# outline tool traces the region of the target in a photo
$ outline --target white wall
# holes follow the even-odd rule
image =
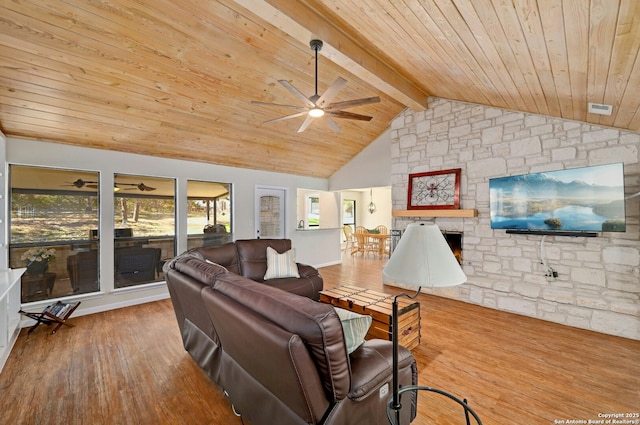
[[[317,266],[340,263],[339,230],[333,230],[334,234],[329,234],[325,231],[317,232],[296,232],[296,199],[298,187],[321,190],[327,190],[328,180],[322,179],[236,168],[193,162],[108,151],[31,140],[8,138],[6,144],[6,163],[13,164],[96,171],[100,173],[103,179],[113,178],[114,173],[145,175],[177,179],[178,246],[177,253],[186,250],[186,218],[182,224],[180,218],[186,216],[186,183],[187,179],[231,183],[233,187],[233,215],[234,235],[235,239],[249,239],[255,236],[254,212],[255,204],[254,196],[256,184],[275,186],[288,188],[287,233],[295,248],[298,261]],[[113,252],[113,240],[105,237],[101,242],[101,279],[104,293],[82,297],[82,304],[77,314],[86,314],[168,297],[166,285],[162,283],[146,288],[113,291],[113,259],[108,253]],[[101,229],[104,234],[113,234],[113,190],[108,190],[111,186],[106,179],[105,184],[101,185]],[[6,210],[8,202],[6,197],[3,205]]]
[[[362,191],[362,199],[357,209],[357,223],[369,229],[375,228],[379,225],[384,225],[389,229],[391,229],[392,221],[392,207],[391,186],[372,188],[373,194],[372,198],[369,191]],[[368,210],[368,206],[371,201],[371,197],[376,207],[376,209],[372,215]]]
[[[342,199],[356,199],[356,224],[372,229],[378,225],[385,225],[390,229],[392,224],[391,205],[391,162],[390,158],[391,140],[391,133],[388,129],[357,155],[348,163],[332,175],[329,179],[329,190],[340,191]],[[370,214],[367,208],[370,202],[370,191],[373,187],[373,201],[377,208],[374,213]]]
[[[391,139],[389,130],[387,130],[369,145],[366,147],[347,164],[333,174],[329,179],[329,190],[336,191],[344,190],[361,189],[373,187],[385,187],[391,185],[391,162],[389,157],[390,153]]]
[[[436,220],[441,229],[464,232],[463,243],[464,270],[468,277],[466,285],[435,292],[440,295],[554,322],[640,340],[640,196],[626,201],[627,229],[625,233],[601,233],[597,238],[549,236],[545,241],[547,262],[560,274],[557,279],[547,278],[539,257],[541,236],[514,235],[490,228],[488,178],[618,162],[624,162],[626,193],[630,195],[640,190],[640,134],[600,126],[434,98],[429,101],[429,109],[422,112],[405,111],[392,122],[392,165],[393,203],[395,209],[406,209],[408,174],[462,167],[461,192],[461,208],[478,210],[478,218]],[[396,218],[394,226],[402,230],[415,219]]]

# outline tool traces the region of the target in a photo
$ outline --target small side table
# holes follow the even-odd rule
[[[48,272],[44,274],[36,276],[32,276],[24,274],[21,279],[21,294],[22,302],[29,302],[44,299],[51,295],[57,274]]]

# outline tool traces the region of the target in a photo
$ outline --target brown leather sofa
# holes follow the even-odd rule
[[[356,424],[379,425],[387,424],[386,407],[391,392],[392,372],[392,342],[382,340],[367,340],[351,354],[347,354],[341,323],[333,307],[284,290],[248,279],[217,264],[210,263],[193,255],[183,255],[167,264],[164,270],[184,346],[199,365],[227,396],[237,412],[252,425],[295,424],[351,425]],[[399,357],[399,380],[402,386],[417,384],[417,365],[410,351],[400,346]],[[408,424],[415,418],[417,401],[413,392],[402,399],[401,424]]]
[[[291,249],[291,239],[248,239],[246,240],[238,240],[218,246],[207,246],[196,248],[186,252],[181,256],[191,256],[216,263],[223,266],[229,271],[255,281],[319,301],[319,293],[323,288],[323,280],[316,268],[308,265],[296,263],[301,278],[291,278],[291,277],[263,280],[267,269],[267,262],[266,251],[267,247],[271,247],[281,254]]]

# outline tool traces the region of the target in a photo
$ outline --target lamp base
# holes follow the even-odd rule
[[[410,391],[426,391],[439,394],[449,398],[462,406],[464,410],[466,425],[470,425],[470,413],[478,425],[483,425],[479,417],[468,404],[466,399],[462,400],[442,390],[426,386],[411,385],[411,386],[400,387],[398,377],[398,335],[399,331],[398,320],[398,298],[403,297],[414,299],[420,294],[421,288],[419,286],[417,292],[412,296],[405,294],[399,294],[394,297],[392,305],[392,345],[393,391],[387,404],[387,417],[391,425],[400,425],[400,412],[402,408],[401,399],[401,394]]]

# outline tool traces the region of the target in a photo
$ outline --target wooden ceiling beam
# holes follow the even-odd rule
[[[301,2],[293,2],[289,0],[234,0],[235,2],[282,31],[299,41],[321,39],[324,44],[320,54],[329,59],[354,75],[369,83],[377,89],[404,105],[416,111],[426,110],[428,94],[421,90],[412,82],[403,76],[389,65],[372,54],[349,37],[337,26]]]

